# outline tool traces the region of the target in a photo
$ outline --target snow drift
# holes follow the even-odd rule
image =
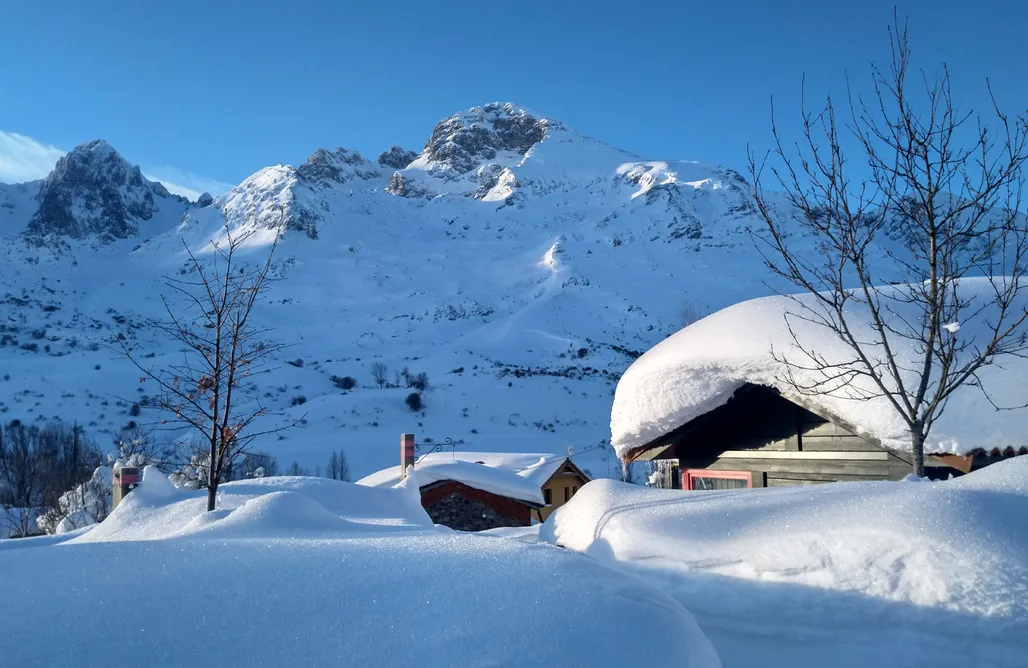
[[[19,575],[0,581],[0,656],[6,664],[88,667],[110,664],[112,656],[137,657],[149,666],[432,666],[633,665],[644,651],[649,665],[713,668],[721,666],[711,646],[683,606],[658,591],[567,551],[500,538],[471,536],[434,528],[409,488],[380,489],[316,478],[275,478],[224,484],[219,489],[219,511],[203,513],[204,492],[175,489],[157,470],[147,468],[141,485],[100,525],[68,536],[0,542],[0,572]]]
[[[687,327],[652,348],[629,367],[617,385],[611,417],[612,444],[621,457],[724,403],[746,382],[776,388],[785,396],[823,416],[835,419],[889,448],[909,449],[909,435],[904,422],[884,397],[862,400],[858,396],[873,389],[863,377],[818,396],[799,395],[786,380],[787,365],[775,360],[783,355],[800,363],[805,362],[789,331],[790,324],[802,348],[815,351],[831,363],[845,363],[854,356],[832,332],[804,318],[804,305],[818,309],[811,295],[763,297],[730,306]],[[997,410],[981,390],[968,384],[956,390],[925,444],[927,452],[963,454],[978,448],[1018,448],[1028,445],[1028,410]],[[1000,364],[985,366],[977,376],[992,396],[1005,406],[1023,405],[1028,399],[1028,357],[1005,356]],[[996,309],[990,306],[992,291],[988,278],[971,278],[960,281],[962,297],[972,300],[967,312],[980,310],[970,322],[952,323],[950,334],[970,342],[985,341]],[[846,312],[859,340],[872,342],[881,340],[871,329],[867,309],[852,301]],[[900,368],[917,369],[914,343],[894,337],[892,343]],[[911,304],[889,303],[898,318],[915,322]],[[804,383],[822,380],[815,372],[792,368],[795,378]],[[866,346],[872,359],[882,359],[881,347]],[[1028,306],[1024,297],[1012,307],[1015,313]]]
[[[651,582],[689,607],[716,646],[725,666],[944,666],[1023,666],[1028,646],[1028,498],[1028,457],[1017,457],[950,481],[833,483],[819,486],[716,492],[689,492],[647,489],[606,480],[591,482],[540,526],[541,539],[592,556],[602,562]]]
[[[590,482],[542,526],[542,537],[569,549],[586,552],[606,561],[647,563],[671,571],[699,571],[733,578],[799,584],[814,588],[858,593],[865,596],[971,613],[990,619],[998,627],[1005,623],[1028,630],[1028,526],[1022,521],[1028,511],[1028,457],[1019,457],[949,481],[838,483],[818,486],[724,492],[692,492],[647,489],[607,480]]]

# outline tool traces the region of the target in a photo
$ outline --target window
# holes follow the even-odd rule
[[[573,486],[572,489],[571,493],[572,497],[577,493],[578,488],[577,484],[576,486]]]
[[[571,496],[571,488],[569,487],[565,487],[564,490],[565,502],[569,501]]]
[[[544,492],[544,499],[545,505],[552,505],[552,490],[548,488],[543,490]]]
[[[732,490],[752,487],[752,472],[742,471],[720,471],[700,469],[685,469],[682,473],[682,490]]]

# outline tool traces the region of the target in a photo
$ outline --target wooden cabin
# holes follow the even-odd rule
[[[686,423],[632,452],[630,458],[640,462],[650,460],[662,463],[656,468],[664,474],[659,486],[695,490],[715,490],[812,484],[837,481],[900,480],[912,471],[912,454],[883,447],[871,436],[861,435],[852,427],[785,398],[772,388],[745,383],[725,404]],[[963,474],[1004,458],[1028,452],[1024,447],[990,452],[978,451],[965,456],[926,453],[926,475],[934,479]]]
[[[413,444],[402,441],[401,466],[381,470],[360,480],[358,484],[379,487],[391,487],[399,482],[407,465],[413,466],[417,476],[423,506],[434,522],[459,530],[474,531],[502,527],[529,526],[533,521],[542,522],[556,509],[571,499],[590,478],[569,457],[545,453],[479,452],[433,452],[410,461],[403,458],[413,456]]]
[[[529,526],[534,512],[538,512],[540,507],[537,503],[500,494],[456,480],[437,480],[420,487],[422,505],[433,522],[459,531],[480,531],[495,528]]]
[[[542,491],[545,505],[533,512],[533,518],[540,522],[545,521],[552,512],[569,501],[583,485],[590,481],[589,476],[582,471],[569,457],[555,457],[539,464],[522,470],[520,474],[536,482]]]

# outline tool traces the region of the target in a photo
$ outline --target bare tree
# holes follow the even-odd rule
[[[351,480],[348,462],[344,450],[339,450],[339,463],[338,480],[348,482]]]
[[[347,460],[344,450],[337,451],[331,453],[326,471],[326,477],[333,479],[350,482],[350,474]]]
[[[801,102],[802,141],[785,142],[771,113],[775,147],[760,163],[750,154],[756,207],[766,233],[754,234],[769,269],[805,293],[786,316],[794,353],[773,352],[788,371],[786,380],[797,392],[812,395],[845,389],[854,400],[885,399],[909,430],[915,475],[924,475],[924,442],[956,389],[964,384],[982,386],[978,373],[1001,357],[1028,353],[1025,301],[1028,252],[1028,227],[1020,210],[1028,132],[1025,117],[1011,118],[1001,111],[989,86],[994,130],[972,112],[961,113],[954,105],[948,68],[933,76],[921,72],[911,87],[907,27],[897,19],[889,30],[891,58],[888,68],[871,67],[873,93],[868,100],[851,92],[841,120],[831,98],[813,113]],[[833,359],[799,340],[794,326],[800,321],[826,330],[844,344],[848,359]],[[770,160],[774,184],[785,191],[782,212],[761,185]],[[803,235],[815,239],[815,253],[803,253],[793,246],[791,217]],[[962,278],[984,276],[987,297],[973,294]],[[957,333],[961,323],[974,322],[985,335],[965,338]],[[850,144],[865,164],[852,170],[846,147]],[[886,277],[877,267],[889,265],[893,273]]]
[[[101,453],[84,434],[81,428],[55,419],[42,426],[26,425],[15,419],[0,431],[0,507],[5,510],[0,514],[9,524],[7,533],[14,535],[29,535],[37,531],[37,517],[56,516],[58,521],[68,513],[60,514],[62,502],[69,491],[90,480],[101,461]]]
[[[376,362],[371,365],[371,371],[374,381],[379,388],[385,387],[388,383],[388,368],[382,363]]]
[[[215,510],[217,486],[235,461],[258,436],[281,431],[299,423],[300,419],[265,428],[251,429],[258,419],[269,414],[268,408],[262,405],[253,380],[254,375],[268,371],[267,364],[284,346],[266,339],[269,330],[255,326],[251,319],[255,306],[268,288],[274,245],[261,265],[248,265],[238,257],[252,233],[234,233],[226,226],[224,239],[211,242],[211,259],[203,261],[186,246],[192,280],[174,278],[165,280],[175,300],[162,295],[168,321],[154,323],[155,327],[182,345],[183,360],[162,369],[147,364],[126,347],[123,351],[143,375],[140,381],[151,380],[159,387],[155,405],[168,416],[163,423],[190,427],[199,433],[208,498],[207,510]]]

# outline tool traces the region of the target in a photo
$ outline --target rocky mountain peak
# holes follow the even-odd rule
[[[384,178],[385,174],[373,163],[362,156],[359,152],[343,148],[338,148],[334,151],[329,151],[325,149],[319,149],[306,160],[296,171],[298,179],[314,186],[327,186],[331,184],[343,184],[355,179],[366,180]]]
[[[463,174],[468,172],[484,162],[493,160],[499,152],[508,151],[523,155],[534,145],[545,137],[550,130],[565,128],[558,122],[544,118],[516,104],[496,102],[473,108],[446,118],[436,125],[421,155],[431,162]]]
[[[416,152],[397,146],[393,146],[378,156],[377,161],[379,165],[394,169],[404,169],[419,156]]]
[[[94,236],[103,243],[138,235],[140,221],[149,221],[158,209],[160,200],[168,200],[186,206],[188,200],[171,194],[160,184],[145,180],[138,166],[131,165],[105,140],[93,140],[77,147],[61,158],[51,173],[42,183],[37,197],[38,207],[25,232],[31,236],[59,235],[78,239]]]

